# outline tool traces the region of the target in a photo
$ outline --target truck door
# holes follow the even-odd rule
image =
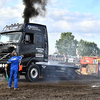
[[[25,33],[24,37],[23,37],[24,39],[23,39],[23,42],[21,43],[21,45],[20,45],[20,54],[24,54],[24,57],[27,60],[30,59],[31,57],[35,57],[35,43],[34,43],[34,34],[33,33]],[[26,37],[27,39],[25,39]],[[29,39],[29,40],[28,40]]]

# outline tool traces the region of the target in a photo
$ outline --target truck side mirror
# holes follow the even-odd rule
[[[30,35],[25,35],[25,41],[28,41],[29,43],[30,39]]]

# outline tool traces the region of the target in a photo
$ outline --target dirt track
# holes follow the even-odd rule
[[[14,92],[13,87],[12,85],[12,89],[7,89],[8,84],[5,79],[1,79],[0,82],[0,100],[100,100],[100,80],[99,78],[91,77],[83,77],[81,78],[73,81],[63,80],[59,80],[55,79],[53,80],[49,80],[39,79],[39,81],[34,83],[28,82],[23,78],[19,79],[18,88],[19,86],[19,91],[15,91]]]

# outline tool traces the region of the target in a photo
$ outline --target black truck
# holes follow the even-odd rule
[[[6,78],[5,71],[5,66],[9,58],[10,60],[11,56],[11,52],[14,50],[16,50],[18,56],[23,55],[24,55],[24,57],[21,62],[22,67],[23,66],[21,71],[19,73],[20,75],[24,75],[26,79],[27,79],[30,81],[36,81],[38,80],[40,76],[47,77],[64,77],[68,79],[75,79],[76,75],[76,74],[75,70],[79,68],[79,66],[72,65],[68,65],[56,64],[57,65],[45,63],[43,62],[48,62],[48,38],[47,29],[45,25],[43,25],[32,23],[27,23],[21,24],[17,23],[17,24],[6,25],[0,33],[0,73],[4,75]],[[10,66],[9,64],[8,71],[8,76],[10,73]]]

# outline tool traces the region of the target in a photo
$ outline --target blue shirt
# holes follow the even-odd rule
[[[7,64],[11,64],[11,68],[18,69],[19,65],[19,60],[23,59],[22,58],[22,56],[16,57],[18,56],[14,56],[12,57],[8,60]]]

